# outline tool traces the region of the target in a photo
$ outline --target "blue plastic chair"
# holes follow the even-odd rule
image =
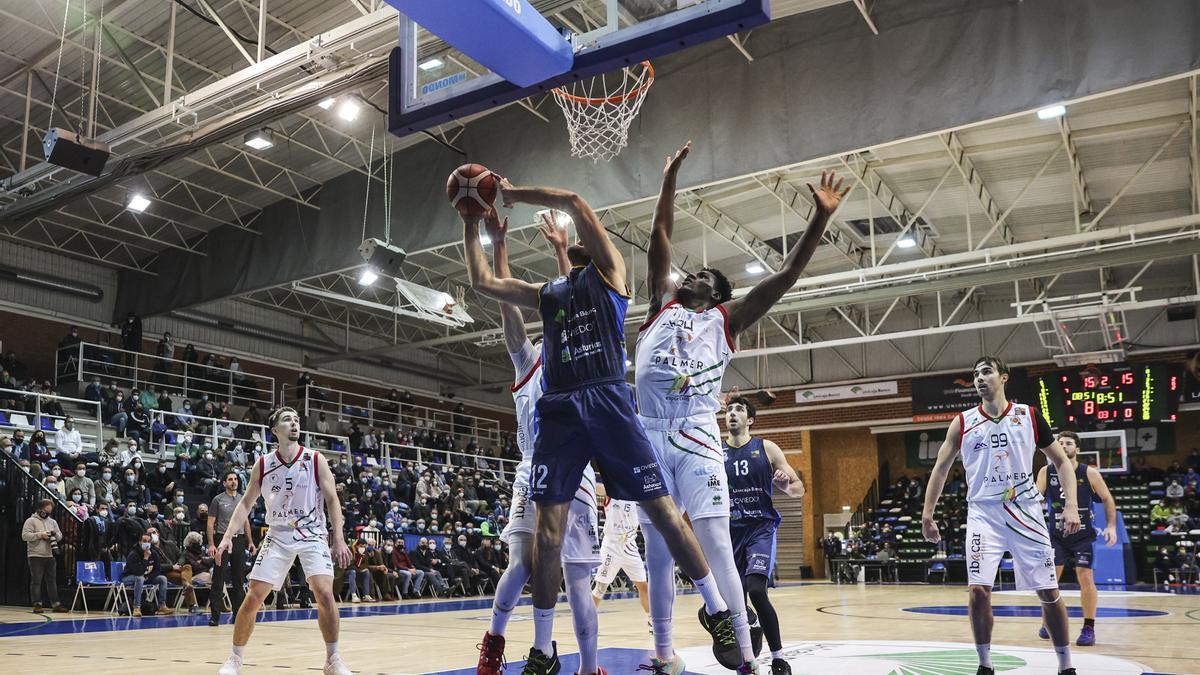
[[[998,571],[999,581],[1002,585],[1004,582],[1004,577],[1006,572],[1010,574],[1014,584],[1015,582],[1015,576],[1014,563],[1013,558],[1005,557],[1001,559]]]
[[[56,431],[54,424],[54,419],[47,417],[42,417],[40,423],[41,430],[51,432]]]
[[[11,426],[9,415],[6,412],[0,411],[0,426]]]
[[[71,608],[72,612],[81,598],[84,612],[89,613],[86,594],[86,588],[103,588],[108,590],[104,605],[106,609],[118,591],[117,588],[121,586],[118,576],[115,581],[106,576],[104,561],[77,561],[75,574],[77,583]],[[113,563],[113,565],[123,565],[123,563]]]
[[[942,575],[942,584],[946,582],[947,571],[946,564],[940,561],[930,561],[926,569],[926,583],[928,583],[932,574],[939,573]]]

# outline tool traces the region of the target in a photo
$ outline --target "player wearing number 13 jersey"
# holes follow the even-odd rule
[[[927,540],[937,543],[942,538],[933,514],[955,458],[961,453],[968,484],[968,511],[965,550],[970,591],[969,614],[980,662],[979,675],[994,675],[990,652],[992,625],[990,594],[1000,561],[1006,551],[1012,554],[1018,590],[1035,590],[1042,603],[1043,619],[1053,640],[1061,674],[1076,675],[1070,661],[1067,611],[1059,593],[1050,534],[1042,517],[1042,497],[1033,478],[1033,454],[1040,449],[1064,480],[1063,530],[1068,536],[1079,530],[1080,522],[1072,464],[1051,433],[1047,422],[1034,407],[1009,401],[1004,392],[1010,371],[998,357],[982,356],[974,366],[974,385],[982,400],[980,405],[956,416],[939,451],[928,485],[922,517],[922,531]]]

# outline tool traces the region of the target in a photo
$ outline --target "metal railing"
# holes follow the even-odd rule
[[[494,444],[500,442],[500,422],[496,419],[483,417],[412,404],[313,385],[304,386],[282,385],[279,399],[286,405],[290,405],[302,413],[307,422],[323,411],[329,415],[331,426],[343,422],[348,425],[353,423],[380,428],[392,426],[451,434],[457,437],[467,437]]]
[[[166,460],[174,458],[176,446],[189,430],[192,434],[192,441],[199,448],[209,447],[216,449],[225,441],[227,453],[237,451],[237,445],[241,444],[241,450],[250,460],[245,463],[250,464],[257,455],[270,450],[276,441],[265,424],[219,419],[192,414],[155,410],[150,415],[152,434],[149,446],[156,457]],[[301,444],[311,447],[334,459],[349,453],[349,442],[347,437],[311,432],[301,432]],[[162,425],[158,434],[154,433],[156,419]],[[261,443],[260,452],[256,453],[254,448]]]
[[[27,440],[32,440],[33,432],[40,430],[45,433],[48,447],[57,455],[58,449],[55,442],[55,433],[68,414],[73,418],[80,433],[83,452],[97,452],[103,442],[103,423],[100,402],[58,395],[4,388],[0,388],[0,429],[10,432],[20,429],[28,433]],[[57,401],[64,409],[64,415],[51,414],[44,409],[49,401]],[[88,414],[77,414],[67,411],[64,404],[93,410]],[[20,408],[8,405],[7,401],[19,401],[26,403]],[[31,404],[33,409],[28,409]]]
[[[197,399],[206,394],[215,402],[225,402],[233,405],[248,406],[253,402],[266,411],[275,407],[275,379],[271,376],[218,366],[193,363],[184,360],[141,353],[93,343],[82,342],[77,345],[56,350],[55,371],[60,381],[71,380],[86,382],[97,376],[106,382],[116,381],[126,388],[143,388],[147,386],[160,386],[167,389],[182,391],[187,398]]]
[[[414,461],[418,472],[429,466],[444,465],[476,469],[510,486],[514,479],[516,467],[519,461],[505,458],[489,457],[476,453],[440,450],[408,445],[388,443],[384,442],[381,451],[380,462],[383,467],[393,471],[401,468],[405,462]]]
[[[0,547],[0,563],[5,571],[5,583],[0,585],[0,605],[29,605],[29,568],[27,558],[27,544],[19,537],[25,520],[32,515],[41,499],[48,498],[54,501],[53,516],[63,533],[63,541],[58,542],[59,553],[55,557],[60,601],[64,589],[69,589],[73,583],[75,563],[83,520],[69,510],[57,493],[48,489],[19,464],[15,457],[0,450]]]

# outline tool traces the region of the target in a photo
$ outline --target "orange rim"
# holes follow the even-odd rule
[[[555,94],[575,103],[597,106],[605,104],[617,104],[639,95],[653,84],[654,78],[654,70],[649,61],[643,61],[639,64],[645,68],[647,77],[646,81],[640,86],[624,94],[605,98],[592,98],[579,96],[569,93],[563,87],[558,87],[553,90]]]

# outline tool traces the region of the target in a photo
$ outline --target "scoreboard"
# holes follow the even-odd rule
[[[1174,421],[1177,413],[1182,383],[1182,368],[1172,364],[1147,363],[1143,364],[1114,364],[1056,371],[1033,378],[1034,402],[1053,428],[1075,428],[1085,431],[1142,426],[1163,421]]]

